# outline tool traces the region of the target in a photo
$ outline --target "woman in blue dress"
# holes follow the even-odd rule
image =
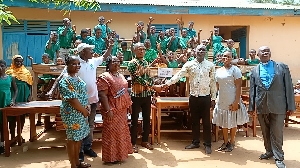
[[[82,162],[81,164],[79,161],[79,154],[81,145],[81,141],[89,134],[90,130],[89,125],[87,119],[89,112],[87,92],[86,84],[81,78],[76,75],[81,67],[79,59],[75,56],[71,56],[66,60],[67,68],[67,72],[59,82],[59,90],[62,97],[62,104],[60,108],[60,112],[63,123],[66,130],[67,140],[67,149],[69,160],[71,164],[71,168],[86,167],[90,167],[91,165]]]

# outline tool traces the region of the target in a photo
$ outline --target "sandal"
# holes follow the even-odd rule
[[[80,162],[80,164],[76,167],[79,168],[88,168],[92,166],[89,164],[84,162]]]
[[[138,153],[138,149],[137,145],[134,145],[132,146],[133,150],[134,153]]]
[[[218,149],[218,151],[222,151],[227,149],[227,146],[224,142]]]

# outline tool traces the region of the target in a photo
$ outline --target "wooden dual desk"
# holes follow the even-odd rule
[[[11,107],[4,108],[2,109],[3,117],[3,129],[5,148],[5,156],[8,157],[10,156],[10,145],[17,140],[18,141],[18,145],[20,146],[22,145],[21,134],[21,125],[20,116],[25,114],[29,114],[30,124],[30,140],[31,142],[35,141],[40,133],[36,132],[35,118],[35,114],[38,113],[58,114],[60,111],[61,100],[55,100],[53,101],[35,101],[23,103],[17,103],[15,106]],[[17,137],[13,137],[10,141],[9,139],[8,118],[9,117],[17,117]]]

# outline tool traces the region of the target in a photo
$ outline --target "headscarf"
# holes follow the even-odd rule
[[[19,68],[18,68],[13,64],[15,64],[14,61],[16,58],[20,58],[22,59],[24,58],[20,55],[16,55],[12,58],[12,62],[11,66],[6,72],[7,75],[11,75],[19,80],[23,81],[30,85],[34,84],[33,83],[33,78],[29,70],[25,68],[25,66],[23,65]]]

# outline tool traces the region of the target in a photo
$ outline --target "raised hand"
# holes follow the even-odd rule
[[[112,22],[112,19],[108,19],[110,20],[107,20],[106,24],[108,24]]]
[[[210,35],[213,35],[213,31],[210,31]]]
[[[76,32],[76,25],[73,25],[72,28],[73,31]]]
[[[109,46],[113,46],[114,44],[114,40],[115,39],[111,38],[109,40]]]
[[[200,34],[202,31],[202,29],[199,29],[198,33]]]
[[[153,17],[149,17],[149,23],[151,23],[155,20],[154,19]]]

